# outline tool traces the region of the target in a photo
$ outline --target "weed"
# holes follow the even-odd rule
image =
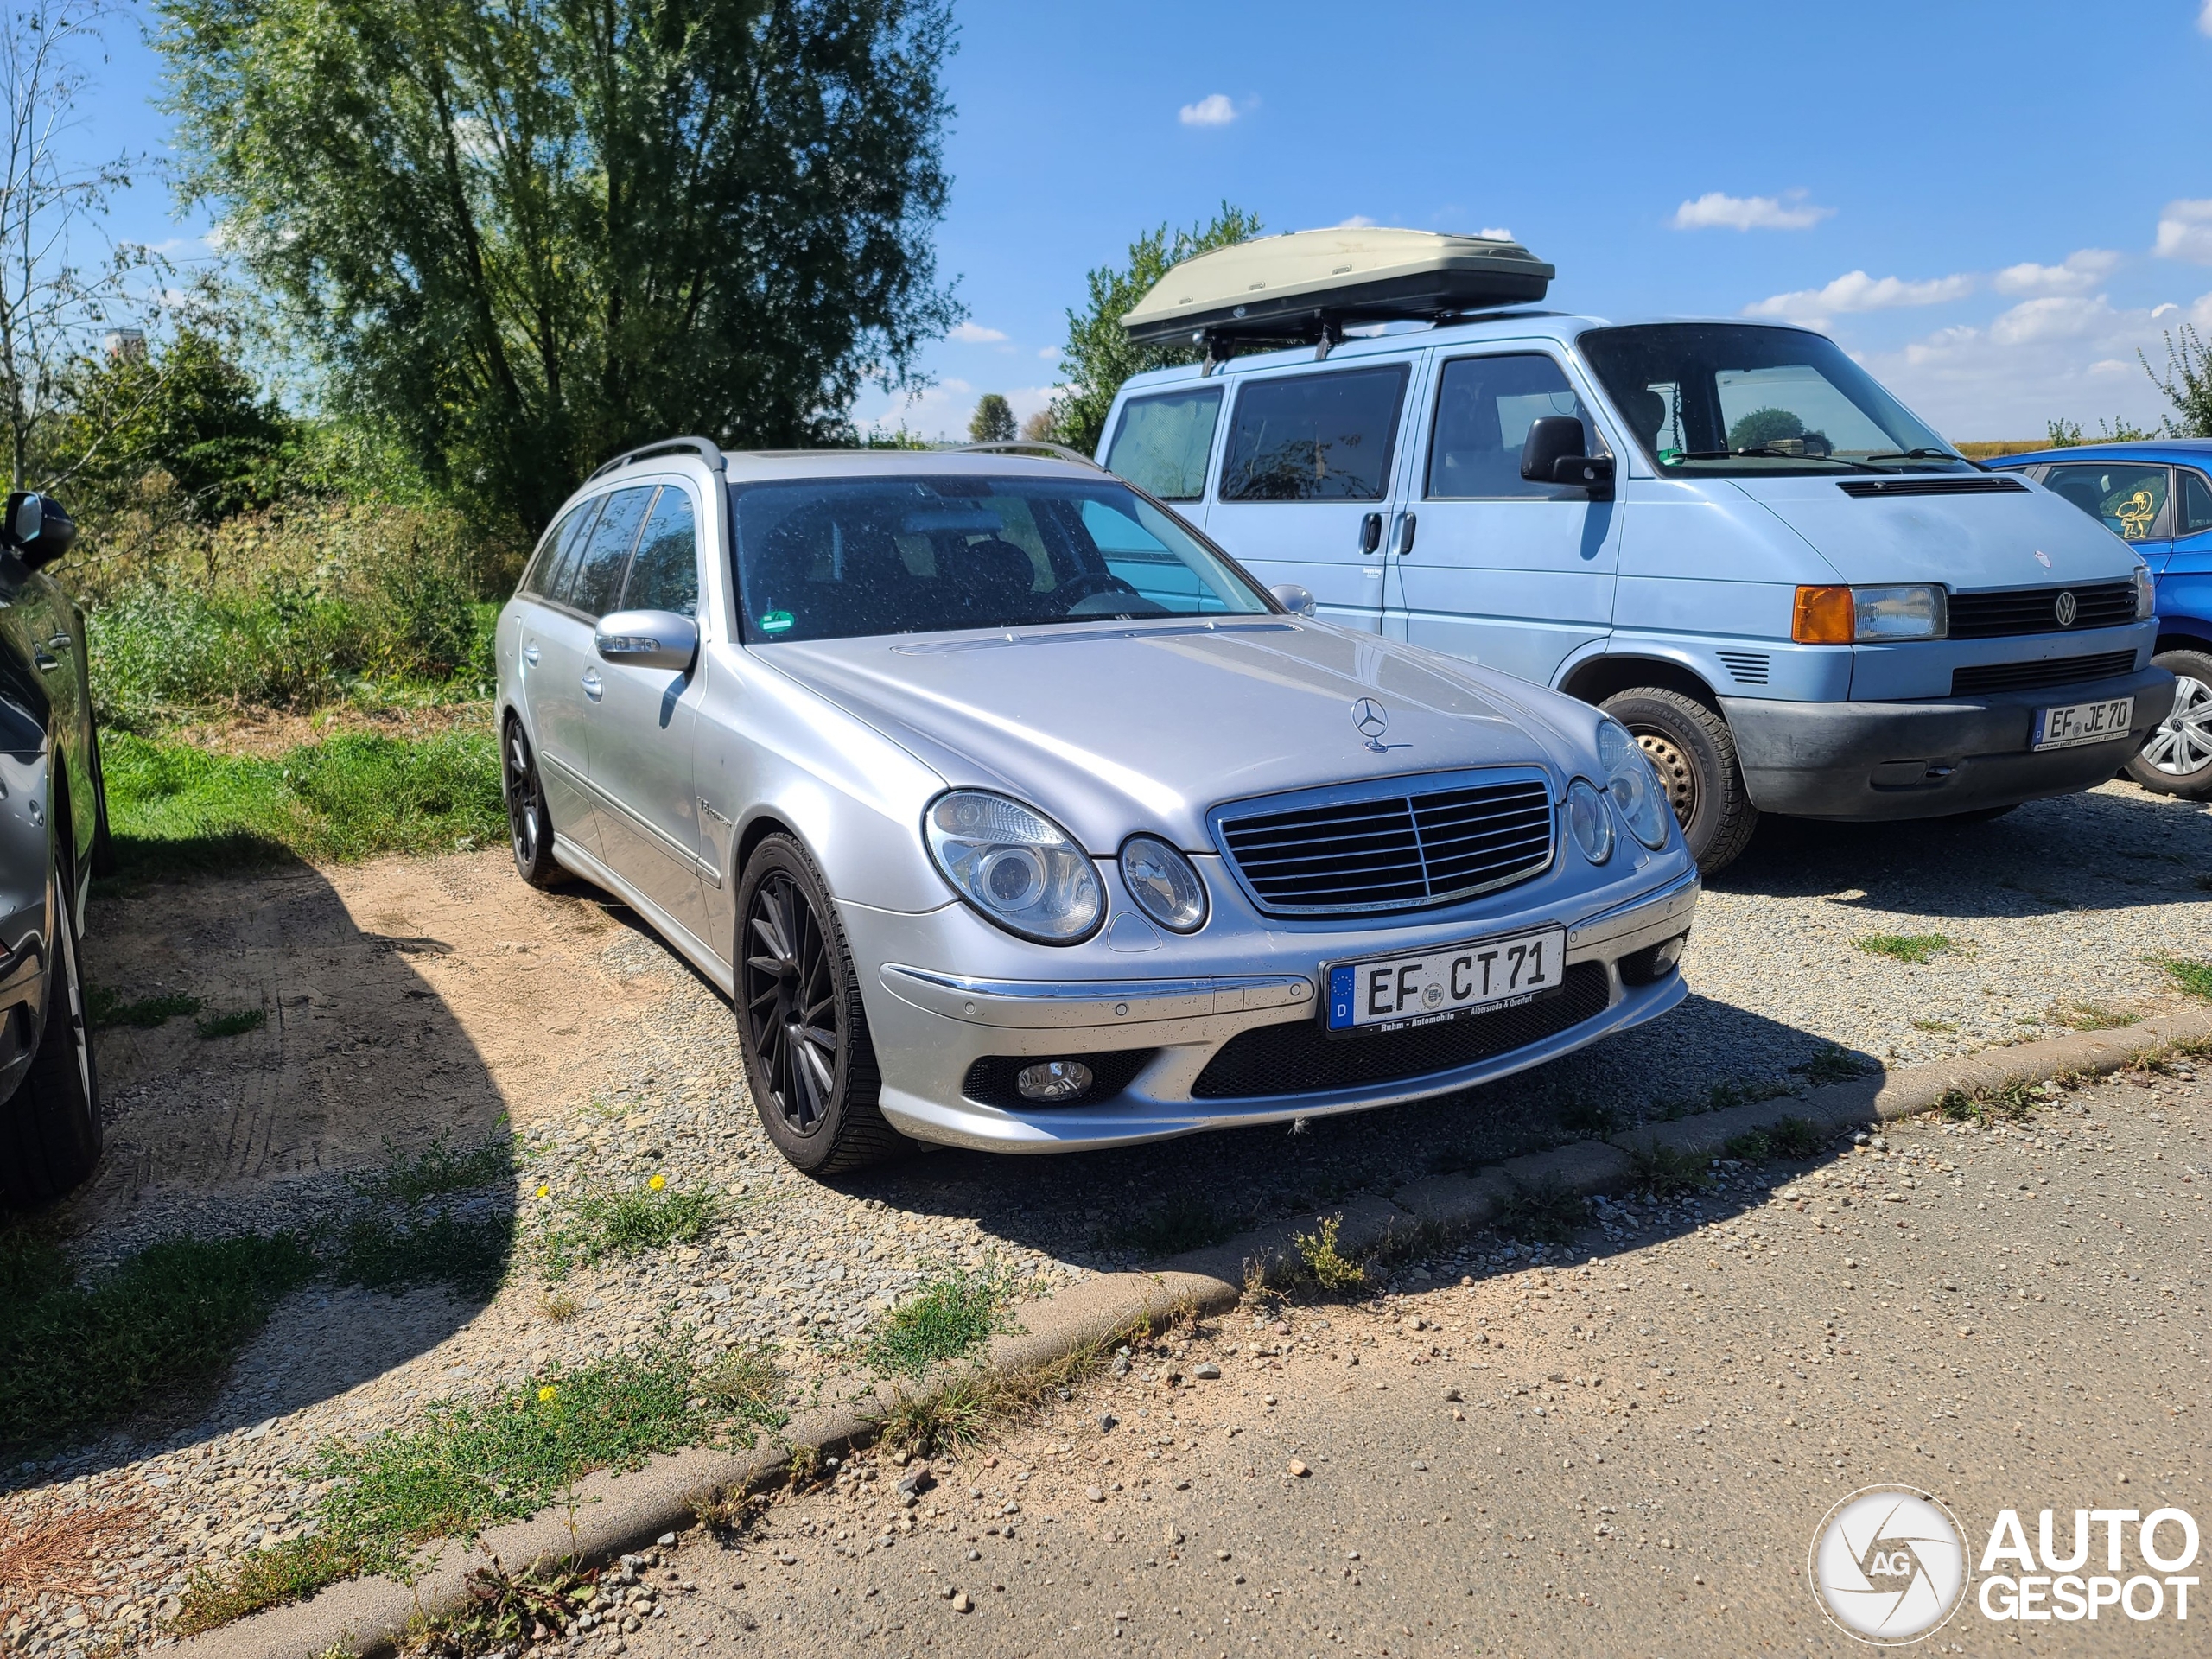
[[[1777,1078],[1744,1082],[1724,1082],[1714,1084],[1708,1090],[1703,1109],[1713,1111],[1723,1110],[1741,1105],[1758,1103],[1789,1094],[1789,1084]]]
[[[1816,1156],[1827,1136],[1817,1124],[1802,1117],[1785,1116],[1770,1126],[1765,1132],[1773,1156],[1787,1160],[1802,1161]]]
[[[713,1362],[696,1376],[694,1385],[699,1402],[733,1420],[765,1424],[772,1419],[784,1382],[784,1374],[765,1351],[756,1349],[728,1354]]]
[[[1793,1069],[1798,1071],[1815,1084],[1827,1084],[1853,1080],[1863,1076],[1874,1068],[1872,1063],[1832,1043],[1825,1046],[1806,1061]]]
[[[1711,1184],[1711,1178],[1700,1160],[1690,1153],[1647,1139],[1641,1146],[1630,1148],[1631,1185],[1656,1198],[1662,1198],[1704,1188]]]
[[[2212,874],[2195,875],[2192,884],[2197,891],[2212,892]]]
[[[1603,1139],[1616,1132],[1622,1123],[1621,1116],[1609,1105],[1577,1096],[1569,1100],[1558,1113],[1558,1122],[1562,1128],[1581,1138]]]
[[[463,1296],[488,1300],[505,1274],[512,1243],[512,1224],[505,1217],[467,1220],[443,1214],[423,1219],[378,1212],[353,1219],[327,1249],[331,1278],[339,1284],[357,1284],[373,1291],[392,1291],[412,1285],[442,1282]]]
[[[1957,1088],[1947,1091],[1936,1101],[1936,1111],[1953,1122],[1976,1121],[1985,1123],[1999,1120],[2017,1121],[2026,1118],[2036,1106],[2047,1103],[2046,1085],[2036,1081],[2015,1078],[1993,1090],[1985,1089],[1969,1094]]]
[[[2156,965],[2162,966],[2181,991],[2196,997],[2212,998],[2212,963],[2177,958],[2152,958]]]
[[[1208,1247],[1230,1236],[1235,1230],[1234,1224],[1203,1195],[1187,1192],[1170,1195],[1114,1235],[1111,1241],[1121,1248],[1135,1250],[1144,1260],[1156,1259]]]
[[[2065,1026],[2076,1030],[2089,1031],[2120,1028],[2134,1023],[2131,1016],[2094,1003],[2056,1004],[2046,1013],[2045,1019],[2048,1023]]]
[[[578,1316],[582,1310],[582,1304],[572,1295],[563,1291],[552,1291],[541,1297],[538,1306],[542,1315],[556,1325],[566,1324]]]
[[[1746,1163],[1764,1163],[1772,1155],[1773,1147],[1771,1138],[1764,1131],[1754,1129],[1730,1138],[1724,1143],[1725,1156]]]
[[[1341,1216],[1319,1219],[1315,1233],[1294,1235],[1293,1242],[1307,1272],[1322,1289],[1333,1292],[1351,1288],[1365,1283],[1366,1276],[1363,1268],[1338,1251]]]
[[[762,1500],[732,1487],[702,1487],[687,1495],[685,1501],[698,1524],[725,1538],[744,1531],[762,1505]]]
[[[386,1161],[383,1168],[369,1175],[348,1178],[348,1184],[360,1197],[413,1206],[430,1198],[501,1185],[512,1179],[513,1165],[507,1142],[499,1139],[486,1141],[457,1154],[449,1149],[450,1130],[439,1134],[422,1153],[410,1160],[386,1137],[383,1142]]]
[[[89,993],[89,1011],[95,1027],[125,1026],[144,1029],[157,1027],[170,1018],[196,1014],[203,1005],[198,997],[175,994],[158,995],[125,1003],[119,994],[103,987],[92,987]]]
[[[417,1651],[439,1649],[454,1654],[487,1655],[518,1652],[533,1643],[556,1639],[568,1630],[570,1620],[596,1592],[598,1573],[580,1572],[566,1564],[548,1575],[532,1572],[510,1576],[496,1556],[471,1571],[465,1582],[466,1599],[456,1611],[421,1622],[420,1634],[426,1637]]]
[[[1082,1347],[1046,1363],[1013,1371],[976,1371],[959,1375],[937,1394],[919,1397],[900,1393],[877,1426],[880,1443],[891,1451],[921,1455],[955,1451],[979,1441],[1007,1424],[1032,1418],[1046,1399],[1061,1397],[1101,1366],[1116,1343],[1112,1339]]]
[[[260,1008],[251,1008],[208,1016],[196,1020],[195,1027],[199,1037],[203,1040],[215,1040],[238,1035],[264,1027],[266,1021],[266,1010]]]
[[[1877,934],[1861,937],[1853,942],[1859,950],[1912,964],[1925,964],[1938,954],[1953,947],[1954,942],[1949,937],[1940,934],[1908,935]]]
[[[1497,1206],[1491,1224],[1499,1233],[1513,1238],[1551,1243],[1568,1243],[1588,1219],[1585,1200],[1567,1188],[1557,1174],[1547,1174],[1532,1185],[1516,1180]]]
[[[1914,1019],[1909,1022],[1915,1028],[1929,1033],[1954,1033],[1959,1029],[1954,1023],[1936,1020]]]
[[[539,1251],[547,1274],[556,1281],[577,1264],[590,1265],[610,1255],[633,1256],[677,1243],[696,1244],[714,1221],[719,1205],[715,1196],[709,1189],[655,1188],[650,1181],[643,1189],[607,1197],[593,1196],[578,1203],[567,1223],[550,1224],[539,1236]]]
[[[865,1358],[880,1374],[918,1376],[932,1363],[968,1355],[981,1347],[995,1332],[1006,1327],[1004,1310],[1011,1288],[1003,1276],[993,1274],[957,1271],[938,1277],[882,1318],[865,1346]]]

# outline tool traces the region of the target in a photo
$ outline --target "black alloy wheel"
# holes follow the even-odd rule
[[[764,1128],[786,1160],[811,1175],[833,1174],[878,1160],[906,1145],[877,1109],[880,1080],[850,957],[823,884],[804,850],[790,836],[768,836],[749,857],[739,892],[737,1011],[749,1085]]]
[[[541,778],[519,721],[511,719],[506,724],[503,745],[503,785],[510,819],[511,843],[518,873],[528,884],[542,888],[552,887],[565,880],[565,874],[553,857],[554,827],[546,806]]]

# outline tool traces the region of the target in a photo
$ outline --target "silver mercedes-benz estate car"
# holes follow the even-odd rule
[[[1625,730],[1592,707],[1458,660],[1310,619],[1300,589],[1269,594],[1169,510],[1089,463],[965,452],[729,453],[687,439],[620,456],[591,478],[547,531],[498,628],[499,704],[515,858],[525,880],[547,885],[568,870],[619,894],[734,1000],[752,1095],[770,1138],[802,1170],[832,1173],[918,1140],[1009,1151],[1085,1148],[1395,1103],[1464,1088],[1549,1060],[1673,1007],[1698,879],[1649,766]]]

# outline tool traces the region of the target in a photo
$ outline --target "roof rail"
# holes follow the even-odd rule
[[[630,449],[613,457],[596,469],[586,481],[592,481],[626,465],[652,455],[675,451],[696,452],[717,470],[727,471],[726,458],[719,445],[699,436],[679,436]]]
[[[944,453],[1001,453],[1042,452],[1103,472],[1107,470],[1092,457],[1060,444],[1046,441],[1026,439],[988,442],[954,446]]]

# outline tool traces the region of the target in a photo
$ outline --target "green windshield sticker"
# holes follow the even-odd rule
[[[780,610],[774,610],[763,614],[760,620],[760,626],[764,632],[776,633],[789,630],[794,626],[795,619],[790,612]]]

